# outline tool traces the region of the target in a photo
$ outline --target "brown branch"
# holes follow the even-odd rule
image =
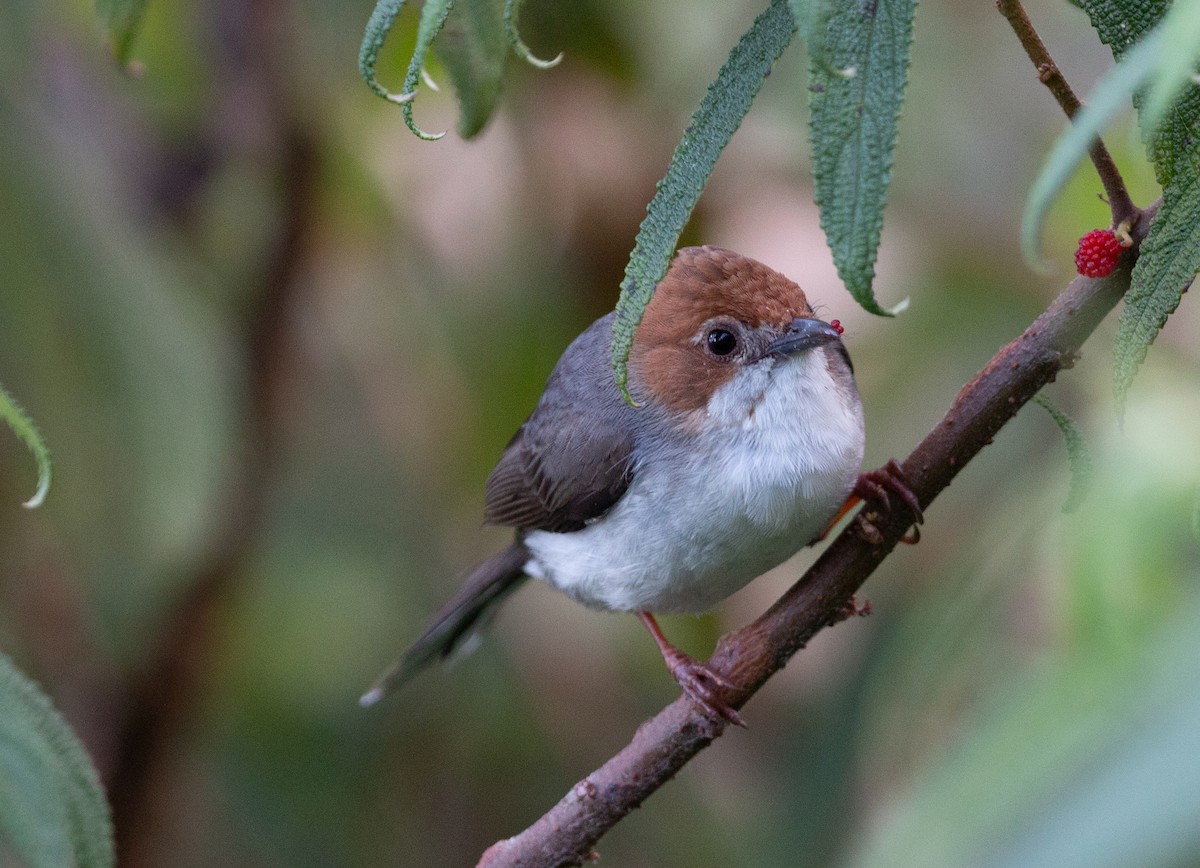
[[[1134,247],[1123,255],[1120,269],[1106,279],[1076,278],[1023,334],[1003,348],[959,393],[949,411],[903,463],[903,469],[923,507],[927,507],[957,474],[1042,387],[1075,362],[1081,345],[1126,292],[1138,246],[1158,205],[1138,214],[1133,224]],[[493,845],[482,857],[480,867],[577,865],[594,856],[592,848],[604,833],[682,769],[687,762],[722,733],[726,723],[708,718],[683,696],[640,727],[629,745],[573,788],[556,806],[521,834]],[[821,629],[841,620],[850,598],[904,535],[910,520],[905,509],[871,519],[884,538],[882,544],[870,544],[860,531],[861,515],[851,522],[803,577],[756,622],[722,637],[708,665],[736,686],[724,698],[738,709]]]
[[[996,0],[996,6],[1008,21],[1019,41],[1037,70],[1039,80],[1047,87],[1069,119],[1073,119],[1083,106],[1047,49],[1029,18],[1020,0]],[[1138,213],[1112,157],[1101,139],[1097,138],[1089,149],[1090,157],[1104,187],[1112,214],[1114,226],[1133,219]]]

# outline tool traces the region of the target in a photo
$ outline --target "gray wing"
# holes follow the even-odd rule
[[[595,322],[567,348],[551,375],[538,406],[509,443],[487,481],[485,516],[487,523],[565,533],[583,528],[587,522],[604,514],[624,494],[633,476],[634,410],[621,398],[609,366],[612,313]]]

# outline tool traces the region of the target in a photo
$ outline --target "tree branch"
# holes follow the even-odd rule
[[[1083,106],[1047,49],[1029,18],[1020,0],[996,0],[996,6],[1008,21],[1025,51],[1037,70],[1039,80],[1047,87],[1069,119],[1073,119]],[[1138,213],[1112,157],[1101,139],[1097,138],[1088,151],[1104,187],[1112,214],[1114,226],[1133,219]]]
[[[1106,279],[1075,278],[1025,332],[1006,346],[963,388],[942,420],[902,463],[913,492],[926,508],[957,474],[1041,388],[1076,361],[1080,347],[1127,290],[1136,254],[1158,204],[1133,219],[1134,246],[1123,255],[1119,269]],[[591,849],[608,830],[676,774],[695,755],[723,733],[726,723],[708,718],[683,696],[641,726],[628,746],[579,783],[545,815],[518,836],[496,843],[481,857],[480,867],[573,865],[595,857]],[[741,708],[757,690],[820,630],[841,620],[853,594],[897,544],[911,522],[906,510],[898,509],[889,514],[856,517],[793,587],[754,623],[722,637],[708,665],[736,686],[724,698],[735,708]],[[861,532],[862,521],[869,520],[882,534],[882,544],[870,544]]]

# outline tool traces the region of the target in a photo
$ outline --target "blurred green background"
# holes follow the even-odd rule
[[[635,618],[590,612],[533,582],[506,607],[481,651],[367,712],[355,701],[478,560],[506,542],[506,532],[480,527],[484,478],[571,336],[611,307],[638,222],[689,116],[758,4],[528,0],[521,17],[524,40],[542,57],[566,51],[562,65],[544,73],[510,61],[500,111],[478,141],[419,142],[359,80],[354,63],[369,3],[151,0],[133,77],[113,67],[88,3],[7,0],[0,25],[0,379],[37,419],[57,460],[54,488],[41,511],[19,509],[34,487],[33,465],[15,438],[0,436],[0,645],[45,686],[89,747],[113,799],[122,866],[436,866],[470,864],[490,843],[526,827],[678,691]],[[1068,489],[1065,449],[1050,417],[1029,406],[930,509],[922,543],[895,553],[866,587],[875,615],[826,631],[746,707],[750,730],[730,733],[600,843],[604,864],[628,866],[1200,866],[1200,550],[1190,528],[1200,471],[1197,318],[1186,302],[1155,345],[1119,427],[1110,402],[1111,321],[1049,394],[1084,427],[1098,465],[1093,491],[1077,515],[1059,513]],[[790,274],[846,329],[868,415],[868,464],[906,454],[976,370],[1045,306],[1067,279],[1075,237],[1108,221],[1094,176],[1083,170],[1053,215],[1044,246],[1056,273],[1038,276],[1020,261],[1016,231],[1026,188],[1063,121],[992,4],[926,0],[918,10],[911,76],[876,287],[884,305],[910,296],[910,311],[887,322],[859,312],[836,280],[812,204],[803,106],[805,53],[786,53],[715,173],[684,241],[728,245]],[[667,634],[699,656],[775,599],[814,556],[806,551],[702,618],[665,618]],[[1030,9],[1067,77],[1084,93],[1112,61],[1075,8],[1056,1]],[[1129,119],[1108,138],[1141,205],[1157,195]],[[381,57],[380,78],[396,88],[417,16],[407,9]],[[418,97],[417,122],[430,131],[454,126],[455,100],[448,87]]]

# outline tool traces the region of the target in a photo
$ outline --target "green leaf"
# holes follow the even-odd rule
[[[1184,88],[1195,84],[1196,65],[1200,57],[1200,0],[1176,0],[1162,21],[1162,26],[1166,33],[1159,68],[1147,91],[1140,107],[1140,118],[1145,129],[1157,130],[1171,105],[1176,102]]]
[[[35,424],[29,416],[4,388],[0,385],[0,419],[4,420],[13,432],[28,448],[36,460],[38,472],[38,486],[33,496],[23,504],[27,508],[34,509],[43,503],[50,486],[52,473],[52,466],[49,452]]]
[[[492,114],[499,95],[509,40],[515,40],[514,46],[527,60],[535,61],[516,35],[516,8],[511,0],[503,7],[504,0],[428,0],[423,6],[413,53],[399,94],[389,92],[376,78],[376,61],[387,35],[403,7],[403,0],[378,0],[366,27],[359,55],[360,74],[374,93],[402,106],[406,126],[418,137],[430,141],[442,138],[446,133],[427,133],[415,124],[412,105],[430,48],[437,38],[436,50],[453,80],[460,103],[459,132],[466,139],[478,134]]]
[[[863,308],[878,315],[892,315],[907,306],[905,301],[890,310],[880,307],[873,294],[874,267],[882,230],[883,214],[891,173],[898,120],[906,84],[915,0],[838,0],[823,29],[823,38],[813,41],[821,61],[811,64],[810,121],[817,203],[821,222],[842,282]]]
[[[1072,419],[1054,406],[1041,394],[1034,396],[1034,402],[1046,410],[1059,427],[1064,439],[1067,450],[1071,477],[1070,491],[1061,511],[1068,514],[1077,511],[1086,496],[1094,477],[1094,463],[1081,431]]]
[[[1122,412],[1129,388],[1152,343],[1200,268],[1200,161],[1197,157],[1197,138],[1200,134],[1200,88],[1191,85],[1200,41],[1200,0],[1084,0],[1083,6],[1102,41],[1109,45],[1119,62],[1105,82],[1129,68],[1122,89],[1129,92],[1148,82],[1146,91],[1132,93],[1159,182],[1163,185],[1163,203],[1140,250],[1116,337],[1114,384],[1118,413]]]
[[[405,0],[378,0],[366,26],[359,54],[359,66],[360,74],[370,89],[380,97],[396,103],[402,103],[412,99],[415,94],[398,95],[390,93],[377,79],[375,70],[377,58],[389,32],[403,7]]]
[[[564,56],[561,52],[555,57],[550,60],[543,60],[535,57],[519,36],[518,27],[519,8],[522,0],[506,0],[503,17],[505,33],[514,52],[525,61],[540,69],[548,69],[560,63]]]
[[[39,688],[15,668],[9,658],[0,653],[0,830],[31,868],[62,868],[69,865],[84,868],[108,868],[115,864],[110,816],[95,770],[76,737]]]
[[[106,30],[112,45],[113,52],[118,62],[123,66],[129,63],[133,44],[141,23],[146,7],[146,0],[96,0],[96,13],[101,24]]]
[[[657,188],[638,233],[624,277],[613,327],[612,364],[617,384],[629,402],[627,363],[633,336],[657,283],[664,277],[679,237],[720,155],[736,131],[776,60],[790,43],[796,28],[787,0],[774,0],[739,40],[706,93]]]
[[[1158,23],[1171,5],[1171,0],[1080,0],[1079,6],[1084,9],[1102,42],[1111,48],[1116,59],[1120,60],[1129,49]]]
[[[1050,205],[1102,130],[1133,98],[1160,182],[1167,187],[1175,177],[1178,160],[1193,153],[1200,119],[1200,88],[1184,87],[1193,81],[1196,60],[1200,54],[1200,0],[1180,0],[1172,6],[1161,2],[1089,2],[1083,4],[1102,40],[1111,46],[1118,63],[1099,83],[1085,105],[1052,150],[1029,194],[1022,229],[1022,247],[1027,259],[1037,262],[1040,231]]]
[[[1179,29],[1168,37],[1172,46],[1194,37],[1195,0],[1184,0],[1174,3],[1169,0],[1083,0],[1082,5],[1102,41],[1110,47],[1115,58],[1120,61],[1161,22],[1169,30]],[[1200,124],[1200,87],[1186,90],[1167,110],[1161,123],[1149,123],[1142,93],[1134,93],[1134,101],[1160,184],[1166,187],[1174,178],[1176,161],[1194,152],[1197,128]],[[1159,69],[1171,68],[1183,59],[1165,56],[1170,47],[1164,44]],[[1183,52],[1194,59],[1194,42]]]
[[[460,101],[458,132],[466,140],[480,132],[491,115],[499,96],[508,48],[501,0],[455,0],[434,48],[450,75]]]
[[[834,10],[834,0],[789,0],[789,4],[801,38],[809,45],[810,59],[815,59],[820,51],[824,49],[824,43],[818,37],[823,33]]]
[[[1081,111],[1075,117],[1066,131],[1055,143],[1029,193],[1022,224],[1022,249],[1027,260],[1034,263],[1040,260],[1039,240],[1043,223],[1050,206],[1101,131],[1128,102],[1130,98],[1149,78],[1155,70],[1166,34],[1159,29],[1125,55],[1115,67],[1104,76]]]
[[[416,94],[416,85],[423,69],[428,50],[434,39],[442,29],[450,12],[452,0],[428,0],[423,7],[418,29],[416,45],[403,84],[402,95],[392,100],[401,104],[404,120],[410,131],[420,138],[429,141],[440,139],[445,135],[445,131],[434,134],[427,133],[417,126],[413,118],[413,99]]]
[[[375,72],[378,53],[403,6],[403,0],[378,0],[366,27],[359,55],[360,74],[373,92],[383,98],[402,106],[405,123],[412,132],[420,138],[430,141],[440,139],[446,133],[429,134],[417,127],[412,116],[412,102],[416,95],[416,84],[421,75],[430,45],[441,30],[450,11],[452,0],[429,0],[423,5],[416,44],[399,94],[389,92],[378,81]]]
[[[1165,189],[1163,202],[1141,247],[1116,334],[1114,389],[1119,413],[1123,411],[1127,392],[1152,343],[1200,269],[1200,166],[1193,165],[1189,171],[1177,173],[1176,179]]]

